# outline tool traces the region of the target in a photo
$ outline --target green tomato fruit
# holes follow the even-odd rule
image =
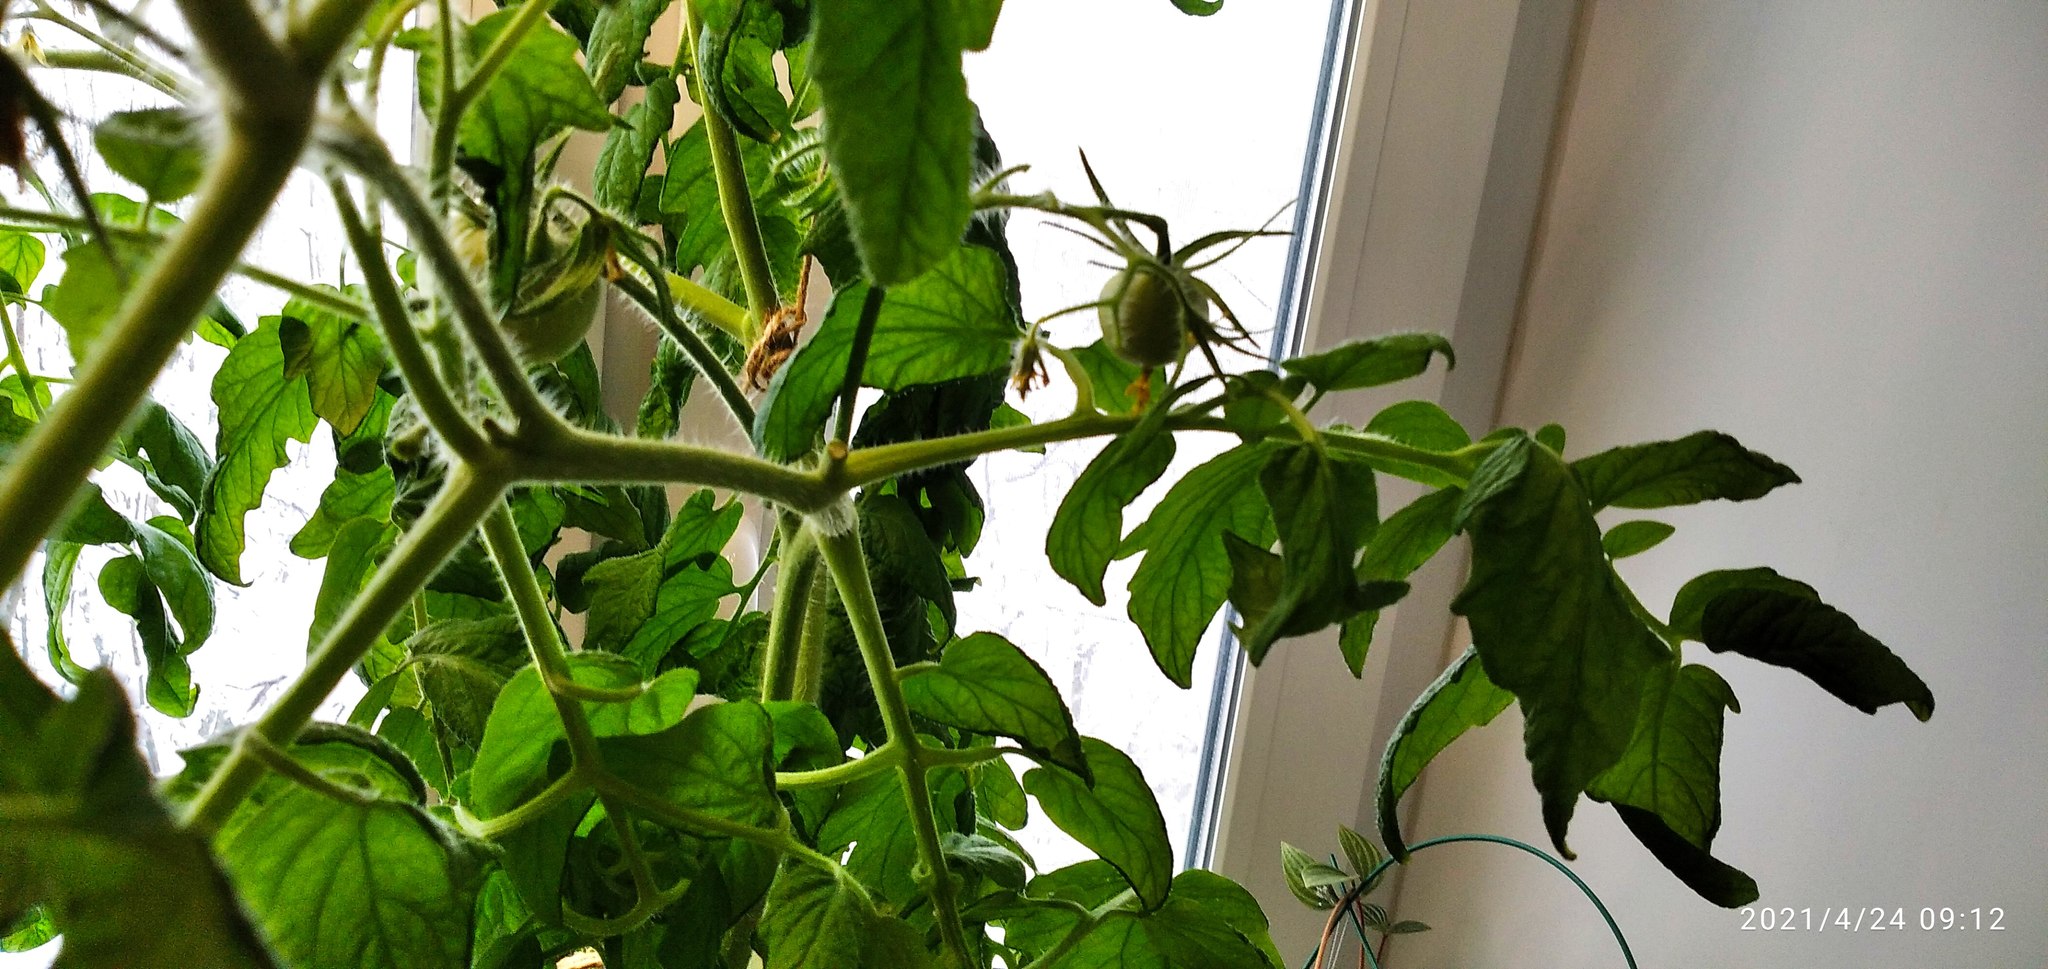
[[[1143,367],[1162,367],[1176,362],[1187,349],[1192,322],[1188,290],[1172,269],[1150,262],[1134,262],[1109,280],[1103,291],[1098,313],[1105,344],[1120,358]]]
[[[586,223],[575,227],[569,239],[550,239],[547,248],[529,250],[529,261],[513,312],[506,316],[503,328],[522,360],[530,364],[553,362],[573,351],[583,340],[601,306],[605,281],[604,273],[610,256],[609,228],[605,225]]]

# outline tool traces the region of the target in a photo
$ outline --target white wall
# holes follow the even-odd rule
[[[1939,710],[1924,726],[1896,707],[1867,718],[1790,672],[1713,657],[1744,703],[1728,727],[1720,856],[1755,875],[1770,906],[1899,908],[2003,906],[2004,933],[1742,932],[1742,917],[1699,901],[1660,868],[1598,804],[1584,803],[1573,832],[1579,870],[1612,904],[1644,966],[2038,967],[2048,946],[2048,646],[2048,379],[2048,4],[2032,0],[1720,2],[1605,0],[1595,5],[1554,193],[1503,402],[1504,423],[1571,427],[1571,454],[1715,426],[1794,466],[1808,482],[1747,506],[1713,505],[1670,515],[1679,535],[1625,570],[1653,609],[1700,570],[1769,563],[1810,582],[1904,656],[1934,688]],[[1393,948],[1391,966],[1621,966],[1595,915],[1555,873],[1501,848],[1451,847],[1418,857],[1395,910],[1439,927]],[[1414,835],[1493,831],[1543,840],[1512,713],[1455,745],[1427,774]]]

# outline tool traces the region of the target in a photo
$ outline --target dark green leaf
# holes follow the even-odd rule
[[[1097,606],[1106,603],[1103,578],[1123,535],[1123,509],[1160,478],[1176,451],[1173,435],[1161,432],[1151,421],[1111,441],[1079,475],[1060,504],[1046,535],[1046,555],[1053,569]]]
[[[1030,821],[1028,800],[1015,773],[1006,758],[997,758],[978,767],[975,772],[973,786],[977,811],[989,820],[1013,831],[1022,830]]]
[[[1230,561],[1222,538],[1226,531],[1262,548],[1274,542],[1272,516],[1254,482],[1273,452],[1272,444],[1254,443],[1237,446],[1192,470],[1171,488],[1149,517],[1126,537],[1118,550],[1121,557],[1143,550],[1145,555],[1129,582],[1129,615],[1139,627],[1159,667],[1169,679],[1186,689],[1191,683],[1194,654],[1202,635],[1230,588]]]
[[[201,567],[191,546],[191,536],[179,519],[163,516],[133,525],[137,549],[146,577],[161,593],[180,632],[180,652],[188,654],[200,648],[213,632],[215,600],[211,581]]]
[[[601,132],[614,122],[605,103],[577,60],[581,52],[575,39],[545,23],[524,35],[502,68],[464,116],[457,138],[461,153],[506,170],[523,164],[542,142],[571,126]],[[431,117],[436,109],[441,55],[432,29],[418,29],[402,35],[399,43],[420,53],[417,66],[422,105]],[[519,12],[507,8],[473,23],[460,40],[465,61],[482,56]]]
[[[1448,340],[1437,334],[1409,333],[1347,343],[1327,351],[1284,361],[1282,365],[1286,372],[1306,377],[1320,392],[1329,392],[1378,386],[1417,376],[1424,372],[1433,356],[1441,354],[1449,365],[1455,365],[1455,358]]]
[[[50,617],[46,635],[46,652],[52,666],[67,682],[78,683],[88,672],[72,658],[65,633],[63,617],[70,601],[76,564],[83,546],[73,542],[51,541],[44,546],[45,557],[42,581],[46,616]]]
[[[1687,582],[1675,596],[1670,614],[1670,626],[1673,632],[1687,640],[1703,641],[1703,619],[1707,604],[1727,591],[1746,588],[1770,589],[1795,596],[1818,600],[1819,593],[1807,584],[1781,575],[1771,568],[1758,567],[1746,569],[1719,570],[1702,574]]]
[[[844,0],[820,6],[810,74],[821,95],[828,163],[847,210],[855,241],[872,281],[889,286],[910,281],[947,257],[958,246],[971,214],[968,196],[974,137],[974,113],[962,71],[962,48],[968,40],[949,0]]]
[[[1399,828],[1398,801],[1428,763],[1468,729],[1487,724],[1513,701],[1513,695],[1489,682],[1475,648],[1469,648],[1431,684],[1401,718],[1383,756],[1378,781],[1377,810],[1380,836],[1389,854],[1405,860],[1409,852]]]
[[[1653,548],[1667,539],[1675,532],[1675,528],[1667,523],[1648,520],[1635,520],[1619,523],[1607,531],[1602,538],[1603,549],[1610,558],[1617,560],[1638,554]]]
[[[658,795],[669,803],[728,821],[773,830],[781,809],[773,790],[772,719],[759,703],[743,701],[715,704],[698,709],[676,725],[658,733],[600,732],[607,765],[621,778]]]
[[[0,792],[29,801],[76,805],[28,825],[0,821],[0,920],[12,930],[17,917],[38,903],[48,911],[52,926],[64,934],[57,966],[118,966],[136,969],[193,969],[200,966],[275,969],[279,964],[257,934],[202,837],[180,829],[150,790],[150,776],[135,747],[135,727],[120,684],[106,671],[85,676],[73,701],[57,705],[7,649],[0,662],[0,745],[7,751],[8,766],[0,769]]]
[[[773,57],[782,46],[785,32],[781,13],[770,0],[700,0],[693,8],[700,21],[697,36],[697,62],[700,84],[708,105],[742,134],[757,141],[772,142],[790,131],[790,109],[780,93]]]
[[[1051,964],[1051,969],[1085,969],[1108,966],[1131,969],[1280,969],[1284,966],[1269,936],[1265,915],[1250,894],[1226,878],[1203,870],[1190,870],[1173,878],[1170,898],[1156,911],[1142,912],[1127,904],[1113,906],[1065,957]],[[1091,908],[1109,903],[1119,886],[1103,878],[1101,862],[1089,862],[1038,877],[1031,886],[1033,896],[1065,897]],[[1029,953],[1043,953],[1065,936],[1077,917],[1067,910],[1040,909],[1006,924],[1006,942]]]
[[[271,474],[289,461],[286,441],[309,442],[317,421],[305,377],[287,377],[278,317],[266,318],[258,330],[238,341],[214,376],[211,397],[219,409],[220,422],[215,451],[219,460],[206,487],[205,501],[197,525],[199,557],[211,572],[232,584],[242,584],[239,562],[245,543],[244,516],[261,502]]]
[[[1574,475],[1554,453],[1519,437],[1503,445],[1495,456],[1516,450],[1525,455],[1520,472],[1502,476],[1471,519],[1473,558],[1470,578],[1452,608],[1468,618],[1476,647],[1489,680],[1516,695],[1525,716],[1525,744],[1553,844],[1569,857],[1564,838],[1577,799],[1592,779],[1616,763],[1629,743],[1647,676],[1671,657],[1670,651],[1632,612],[1628,596],[1607,561],[1590,506]],[[1483,485],[1476,475],[1468,506]]]
[[[1572,466],[1595,510],[1611,506],[1642,509],[1683,505],[1718,499],[1737,501],[1755,499],[1782,485],[1798,483],[1800,478],[1790,469],[1764,455],[1746,449],[1731,436],[1715,431],[1701,431],[1680,439],[1614,448],[1573,462]]]
[[[864,884],[877,888],[882,899],[899,906],[908,904],[924,890],[913,873],[920,866],[917,842],[900,782],[893,774],[873,775],[842,788],[838,800],[818,835],[818,849],[837,858],[851,845],[852,853],[846,856],[846,868]],[[929,774],[933,813],[943,833],[952,828],[954,800],[969,787],[966,779],[959,771],[943,770]]]
[[[942,850],[949,869],[976,875],[995,885],[1022,891],[1028,878],[1024,860],[1007,846],[985,836],[946,832],[941,839]]]
[[[686,273],[700,266],[710,267],[731,253],[731,244],[722,216],[712,154],[702,121],[697,122],[670,144],[666,171],[659,198],[659,208],[664,215],[681,217],[680,230],[675,232],[673,247],[677,271]],[[742,164],[750,174],[766,172],[773,162],[765,145],[745,139],[741,143]]]
[[[1009,641],[993,633],[976,633],[947,645],[939,665],[903,680],[903,690],[913,713],[959,729],[1012,738],[1086,778],[1089,774],[1072,718],[1056,687],[1038,664]]]
[[[1745,873],[1714,858],[1706,852],[1668,829],[1655,813],[1616,803],[1615,809],[1631,832],[1663,865],[1702,897],[1725,908],[1736,908],[1758,900],[1760,893],[1754,880]]]
[[[955,14],[961,21],[962,41],[967,50],[978,51],[987,49],[991,42],[1002,6],[1002,0],[955,0]]]
[[[1312,855],[1293,845],[1283,841],[1280,846],[1280,858],[1284,879],[1290,891],[1298,901],[1314,910],[1327,910],[1335,904],[1335,898],[1325,896],[1318,885],[1310,885],[1309,875],[1312,871],[1321,870],[1334,873],[1341,878],[1344,874],[1319,861]]]
[[[1360,584],[1403,582],[1438,552],[1456,531],[1453,518],[1464,497],[1461,488],[1446,488],[1424,496],[1391,515],[1377,528],[1356,570]],[[1354,676],[1361,676],[1380,611],[1371,609],[1344,622],[1339,639],[1340,648]]]
[[[1725,591],[1706,604],[1702,621],[1703,642],[1714,652],[1732,651],[1756,660],[1798,671],[1847,704],[1872,715],[1882,706],[1901,702],[1922,722],[1932,717],[1935,700],[1927,684],[1885,645],[1861,629],[1849,616],[1816,599],[1775,589],[1750,587]]]
[[[203,121],[183,108],[151,108],[114,113],[97,125],[92,133],[95,146],[110,170],[136,184],[154,202],[175,202],[194,192],[206,171],[207,147]]]
[[[1056,825],[1121,871],[1148,911],[1166,903],[1174,861],[1164,819],[1140,769],[1127,755],[1099,739],[1083,738],[1083,748],[1095,778],[1092,787],[1077,776],[1057,767],[1037,767],[1025,775],[1022,783]]]
[[[108,605],[134,619],[142,650],[149,667],[143,695],[151,706],[172,717],[189,716],[196,704],[198,690],[192,685],[189,665],[185,659],[160,593],[148,577],[139,559],[133,556],[122,556],[111,561],[100,571],[99,588]]]
[[[760,925],[761,940],[766,947],[766,969],[856,969],[861,965],[860,944],[876,914],[864,891],[842,871],[829,871],[803,864],[785,864],[772,885]]]
[[[109,505],[101,488],[95,483],[88,481],[82,485],[75,505],[53,536],[56,541],[86,545],[117,545],[133,541],[135,537],[135,525]]]
[[[221,855],[241,894],[285,960],[295,966],[361,966],[367,969],[466,969],[475,861],[454,834],[416,805],[391,801],[347,803],[295,786],[273,796],[222,840]]]
[[[1223,0],[1172,0],[1175,7],[1183,13],[1193,16],[1209,16],[1219,11],[1223,5]]]
[[[1566,449],[1567,437],[1567,432],[1561,425],[1554,423],[1542,425],[1534,434],[1534,441],[1561,456]]]
[[[1019,332],[1019,320],[1007,297],[1007,271],[998,254],[979,246],[954,246],[949,257],[920,277],[889,289],[876,322],[862,378],[863,385],[890,390],[1006,370]],[[755,442],[768,457],[788,460],[809,450],[842,385],[867,286],[856,285],[835,293],[828,315],[812,338],[773,379],[755,425]]]
[[[1259,663],[1277,639],[1313,632],[1385,602],[1366,600],[1356,582],[1353,565],[1357,552],[1377,528],[1377,494],[1373,469],[1367,464],[1309,444],[1295,444],[1275,453],[1260,473],[1260,485],[1275,520],[1281,543],[1282,585],[1269,610],[1255,623],[1248,621],[1241,643],[1252,663]]]
[[[735,592],[729,564],[718,555],[739,526],[743,510],[736,501],[715,506],[713,493],[705,489],[692,496],[676,513],[661,541],[651,550],[593,565],[582,580],[590,605],[584,648],[622,653],[651,673],[692,628],[715,615],[721,600]]]
[[[152,400],[144,405],[139,421],[128,433],[122,447],[122,460],[142,473],[146,483],[153,492],[176,509],[181,518],[189,522],[195,519],[203,499],[206,481],[215,466],[196,435],[160,404]]]
[[[674,110],[680,100],[675,81],[664,76],[647,85],[644,98],[627,112],[624,125],[615,129],[609,134],[596,162],[593,198],[601,207],[614,212],[632,212],[655,152],[660,149],[673,122]]]
[[[556,708],[536,669],[530,666],[519,671],[502,687],[492,708],[470,778],[469,809],[480,818],[491,818],[510,810],[550,779],[552,752],[565,738]],[[674,670],[657,678],[633,699],[620,702],[582,701],[593,734],[600,738],[656,734],[680,723],[695,695],[697,675],[693,670]],[[641,683],[639,670],[618,657],[599,653],[581,653],[571,656],[571,675],[577,684],[611,690],[630,688]]]
[[[1618,763],[1593,781],[1587,792],[1595,799],[1654,812],[1669,830],[1703,850],[1708,850],[1720,823],[1720,763],[1724,711],[1740,711],[1733,691],[1712,669],[1696,664],[1652,677],[1644,694],[1634,738]]]

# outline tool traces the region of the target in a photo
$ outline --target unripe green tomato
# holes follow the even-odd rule
[[[1119,358],[1143,367],[1160,367],[1175,363],[1186,349],[1191,320],[1182,285],[1171,270],[1153,263],[1135,262],[1111,278],[1103,290],[1098,314],[1105,343]]]
[[[504,322],[504,330],[521,361],[531,364],[554,362],[569,354],[581,343],[596,318],[603,295],[603,279],[595,278],[580,289],[559,298],[507,316]]]
[[[504,329],[522,360],[532,365],[560,360],[578,346],[596,318],[603,297],[605,269],[610,252],[608,227],[588,223],[574,227],[565,238],[547,238],[545,248],[531,248],[515,311],[505,318]]]

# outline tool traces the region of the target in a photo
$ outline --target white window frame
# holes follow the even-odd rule
[[[1310,202],[1291,330],[1297,350],[1310,351],[1389,332],[1415,330],[1445,333],[1455,344],[1459,366],[1373,394],[1349,395],[1322,408],[1317,417],[1361,425],[1379,408],[1400,399],[1434,399],[1470,429],[1489,429],[1496,414],[1581,12],[1582,0],[1338,0],[1351,6],[1340,40],[1327,135],[1312,150],[1309,184],[1321,186]],[[1324,917],[1292,900],[1279,874],[1278,842],[1331,847],[1337,823],[1371,832],[1379,758],[1397,720],[1446,662],[1457,628],[1448,608],[1465,572],[1465,550],[1457,543],[1414,577],[1412,592],[1379,625],[1361,683],[1345,671],[1331,631],[1279,646],[1257,668],[1238,667],[1233,712],[1226,720],[1211,839],[1195,860],[1246,885],[1261,899],[1282,952],[1291,958],[1312,948]],[[1422,490],[1383,485],[1382,509],[1397,508]],[[1408,815],[1421,794],[1420,784],[1403,805]]]

